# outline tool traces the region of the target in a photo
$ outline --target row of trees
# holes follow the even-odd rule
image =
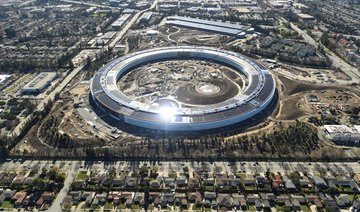
[[[8,156],[9,152],[9,151],[7,147],[8,142],[8,138],[4,136],[1,136],[0,139],[0,158],[4,158]]]
[[[58,130],[58,126],[61,120],[52,116],[50,116],[41,126],[39,131],[39,135],[40,139],[47,143],[49,145],[55,148],[69,148],[73,143],[73,142],[69,135],[65,133],[60,133]]]
[[[115,155],[120,157],[141,158],[166,158],[170,159],[177,158],[214,158],[227,158],[231,159],[235,158],[274,157],[290,158],[298,156],[309,157],[313,151],[320,148],[320,142],[317,134],[317,130],[308,124],[301,122],[297,122],[287,127],[282,127],[268,134],[248,136],[236,137],[229,139],[225,139],[222,136],[216,135],[193,138],[172,137],[153,139],[147,138],[140,141],[131,141],[115,147],[110,148],[88,149],[87,152],[89,157],[94,157],[98,156],[107,157],[111,157]]]

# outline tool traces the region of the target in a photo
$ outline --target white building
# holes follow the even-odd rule
[[[327,138],[338,144],[347,145],[353,145],[357,143],[360,143],[360,127],[359,125],[351,126],[350,127],[345,125],[324,125],[324,131],[326,135]]]
[[[24,94],[36,94],[42,92],[46,87],[50,85],[53,80],[57,77],[57,73],[53,72],[42,72],[33,79],[22,88],[21,91]]]

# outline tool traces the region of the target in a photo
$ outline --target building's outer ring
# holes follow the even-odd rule
[[[209,47],[202,47],[183,46],[179,47],[166,47],[137,52],[114,60],[102,67],[94,76],[91,82],[91,94],[96,106],[115,119],[140,127],[149,129],[175,131],[192,131],[213,129],[227,126],[250,119],[265,110],[274,97],[276,88],[274,79],[268,70],[248,58],[236,53]],[[196,59],[209,60],[229,66],[242,73],[250,80],[242,95],[227,100],[223,102],[202,107],[196,108],[178,108],[174,110],[170,119],[164,119],[162,115],[162,108],[152,105],[146,105],[132,100],[119,91],[117,81],[126,73],[132,70],[137,66],[151,62],[175,59]]]

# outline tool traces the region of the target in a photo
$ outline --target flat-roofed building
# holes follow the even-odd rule
[[[21,91],[24,94],[34,94],[41,93],[44,89],[50,85],[53,80],[57,77],[57,73],[53,72],[43,72],[39,74],[33,79],[24,86]]]
[[[300,14],[297,14],[298,18],[303,21],[313,21],[316,19],[312,16],[307,14],[302,13],[298,13]]]
[[[352,145],[359,144],[360,142],[360,127],[357,125],[351,127],[344,125],[324,125],[324,130],[326,134],[327,137],[334,142],[338,144],[345,145]]]
[[[149,12],[142,13],[144,14],[140,17],[139,22],[140,23],[149,23],[149,22],[151,18],[153,13],[148,11]]]
[[[130,17],[133,14],[124,14],[121,16],[115,21],[111,24],[111,27],[114,29],[120,29],[124,24]]]

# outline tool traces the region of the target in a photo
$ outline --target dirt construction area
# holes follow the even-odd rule
[[[166,99],[177,102],[176,106],[183,107],[190,107],[194,106],[198,107],[204,105],[215,104],[229,99],[237,95],[241,95],[242,85],[244,84],[242,81],[243,76],[234,70],[228,67],[208,61],[188,60],[173,60],[171,61],[165,61],[144,65],[126,74],[119,80],[118,84],[121,91],[130,98],[145,104],[158,104],[160,100]]]
[[[326,110],[334,108],[343,111],[351,107],[357,106],[360,101],[359,97],[342,86],[322,85],[301,82],[289,79],[283,76],[277,76],[281,84],[280,88],[281,96],[281,101],[279,105],[278,113],[276,115],[276,119],[281,120],[292,120],[299,119],[303,117],[315,116],[327,113]]]

